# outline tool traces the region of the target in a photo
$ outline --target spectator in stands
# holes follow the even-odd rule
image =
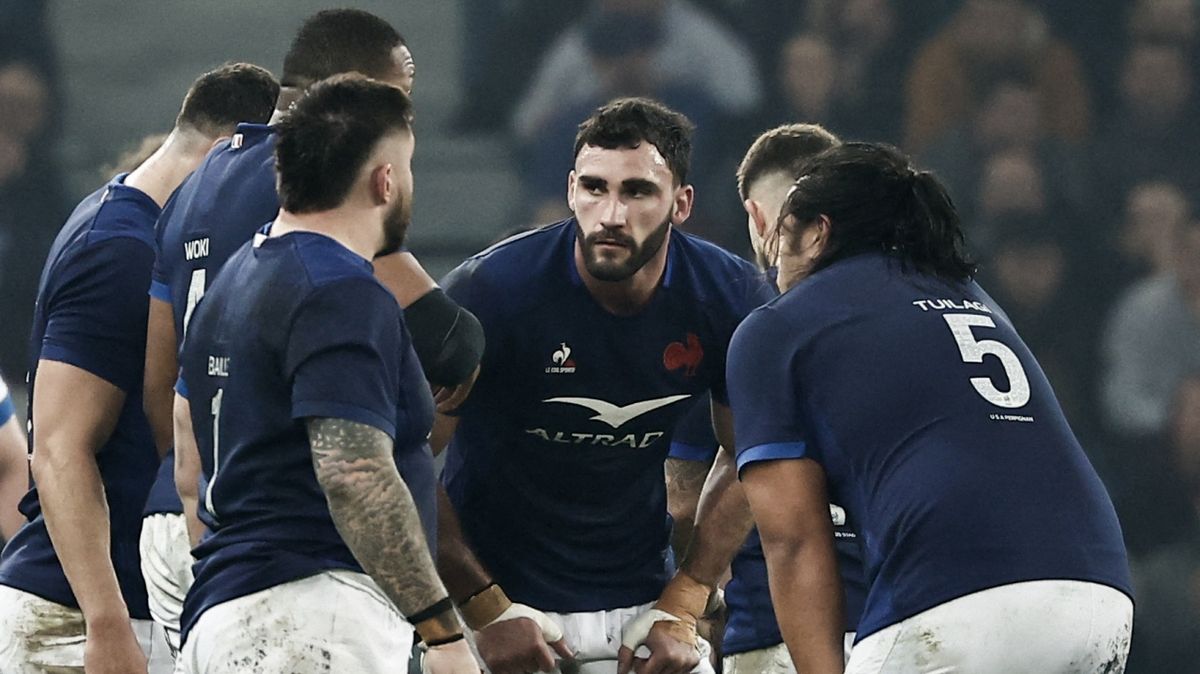
[[[596,0],[594,8],[601,11],[625,12],[634,21],[658,21],[663,28],[662,40],[653,54],[653,61],[664,82],[695,87],[706,93],[724,116],[731,118],[747,117],[758,110],[763,98],[761,82],[751,54],[734,33],[698,9],[687,0]],[[583,20],[562,34],[551,48],[539,68],[531,86],[517,107],[513,122],[515,133],[524,141],[530,140],[563,109],[597,97],[600,86],[600,73],[596,72],[588,51]]]
[[[1195,71],[1181,46],[1162,43],[1137,43],[1127,53],[1120,77],[1120,107],[1104,123],[1094,142],[1095,156],[1093,163],[1098,172],[1098,192],[1100,196],[1113,195],[1110,199],[1119,199],[1137,182],[1158,178],[1170,180],[1190,193],[1200,189],[1200,135],[1195,128],[1196,112],[1194,84]]]
[[[995,81],[1015,75],[1028,79],[1038,94],[1044,125],[1048,135],[1075,143],[1085,141],[1090,129],[1089,93],[1077,55],[1068,45],[1051,35],[1046,22],[1038,11],[1022,0],[967,0],[942,30],[920,48],[910,69],[905,86],[906,150],[921,153],[940,134],[970,118]]]
[[[1167,420],[1171,396],[1187,372],[1200,369],[1200,221],[1189,220],[1163,235],[1174,254],[1170,270],[1149,277],[1133,285],[1118,302],[1104,331],[1104,368],[1102,395],[1105,418],[1112,429],[1128,437],[1161,433]]]
[[[1129,668],[1129,672],[1152,672],[1156,674],[1193,674],[1200,659],[1200,372],[1194,372],[1181,381],[1176,393],[1168,430],[1164,456],[1170,469],[1154,476],[1157,480],[1143,482],[1143,498],[1152,508],[1143,512],[1147,519],[1125,520],[1125,530],[1155,529],[1163,536],[1156,547],[1132,563],[1138,602],[1138,618]]]
[[[1110,299],[1140,278],[1169,274],[1175,257],[1171,233],[1180,230],[1193,216],[1192,207],[1187,198],[1177,186],[1169,182],[1152,180],[1137,184],[1127,193],[1123,219],[1105,241],[1110,252],[1100,287],[1095,289]]]

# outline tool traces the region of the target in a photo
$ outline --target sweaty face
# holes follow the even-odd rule
[[[656,147],[647,141],[634,148],[607,149],[585,145],[577,156],[568,191],[568,201],[577,218],[577,238],[587,272],[598,280],[616,282],[632,277],[660,252],[673,223],[680,224],[687,216],[687,205],[681,209],[676,199],[685,188],[676,186],[672,172]]]

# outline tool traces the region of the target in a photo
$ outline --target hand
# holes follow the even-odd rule
[[[561,629],[557,630],[557,639],[552,642],[547,641],[546,630],[530,617],[515,617],[506,619],[500,619],[486,626],[476,634],[476,644],[481,657],[493,674],[525,674],[531,672],[551,672],[556,668],[555,654],[564,659],[571,660],[575,655],[562,637]]]
[[[465,639],[461,639],[454,642],[428,648],[425,653],[422,664],[422,674],[479,674],[481,671]]]
[[[84,671],[88,674],[147,674],[147,660],[134,634],[128,619],[97,624],[89,624],[86,633],[86,642],[84,658]]]
[[[453,387],[436,387],[433,392],[437,412],[444,414],[451,412],[461,405],[466,399],[471,391],[480,373],[480,369],[478,365],[467,381]]]
[[[701,655],[695,644],[695,628],[677,620],[656,620],[645,637],[631,646],[627,635],[622,638],[622,645],[618,653],[618,674],[627,674],[631,671],[641,674],[687,674],[695,669],[699,663]],[[634,658],[636,646],[644,644],[652,652],[649,659]]]

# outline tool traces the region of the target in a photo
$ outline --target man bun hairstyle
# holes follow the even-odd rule
[[[318,12],[305,20],[296,35],[284,59],[282,82],[283,86],[305,88],[316,82],[335,75],[354,72],[376,79],[386,79],[395,67],[392,52],[399,46],[407,44],[402,36],[386,21],[368,12],[356,9],[331,9]]]
[[[191,127],[206,136],[214,138],[232,133],[239,122],[266,123],[273,113],[280,86],[271,73],[265,69],[249,63],[230,63],[203,74],[189,88],[175,122],[176,127]]]
[[[667,163],[677,183],[685,184],[689,168],[692,145],[691,136],[694,126],[686,116],[669,108],[660,102],[648,98],[632,97],[616,99],[600,107],[587,119],[579,125],[574,148],[575,158],[586,144],[607,149],[636,148],[644,141],[656,147]]]
[[[946,189],[932,173],[915,169],[905,155],[893,147],[881,144],[854,142],[835,146],[810,159],[800,167],[798,180],[789,194],[776,229],[782,226],[789,215],[796,219],[795,227],[800,228],[824,214],[831,222],[826,246],[813,264],[814,273],[842,259],[863,253],[875,252],[899,259],[903,267],[954,281],[966,281],[974,275],[977,268],[966,252],[960,218]]]
[[[841,142],[836,136],[820,125],[805,123],[794,123],[780,126],[763,133],[752,143],[736,172],[738,194],[743,202],[749,198],[750,189],[758,179],[771,173],[782,172],[794,180],[797,176],[800,167],[807,159]]]
[[[288,116],[277,125],[276,164],[280,202],[283,209],[293,213],[317,212],[332,209],[343,203],[364,164],[381,138],[391,133],[411,129],[413,114],[411,99],[400,89],[356,74],[348,74],[334,77],[315,84],[296,104]]]

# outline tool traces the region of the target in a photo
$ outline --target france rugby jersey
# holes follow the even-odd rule
[[[195,582],[185,602],[182,620],[184,637],[204,610],[222,602],[331,569],[362,570],[336,530],[313,469],[305,418],[335,417],[373,426],[395,438],[398,453],[423,444],[433,421],[432,402],[395,299],[372,275],[372,266],[327,236],[297,232],[243,246],[228,262],[195,311],[180,359],[206,484],[200,515],[212,532],[196,549]],[[432,471],[423,483],[404,474],[431,538],[436,522]]]
[[[770,596],[766,563],[757,530],[753,529],[731,565],[732,577],[725,588],[725,599],[728,609],[722,652],[729,655],[772,647],[783,642]],[[866,596],[866,587],[859,541],[842,507],[831,504],[836,550],[844,594],[845,632],[856,632]],[[712,428],[709,404],[706,397],[692,407],[674,431],[670,452],[671,458],[712,463],[719,447]]]
[[[150,619],[138,551],[142,508],[160,461],[141,405],[147,310],[146,294],[154,258],[153,227],[161,209],[149,196],[123,183],[123,174],[83,200],[70,216],[51,249],[40,281],[30,352],[30,415],[37,392],[37,368],[40,360],[53,360],[76,366],[122,389],[127,394],[114,431],[95,456],[105,491],[111,529],[111,556],[122,594],[132,619]],[[19,507],[28,520],[0,554],[0,583],[73,608],[78,606],[51,544],[35,485],[22,500]],[[32,435],[37,433],[38,418],[31,418]]]
[[[828,475],[831,499],[845,507],[862,540],[869,590],[858,638],[957,597],[1003,584],[1042,579],[1067,579],[1103,583],[1131,595],[1127,559],[1113,506],[1065,419],[1044,374],[999,307],[976,283],[957,284],[902,270],[895,260],[869,253],[841,261],[807,279],[748,318],[732,341],[728,373],[740,469],[757,460],[808,457],[819,462]]]
[[[275,133],[268,125],[243,123],[238,125],[234,136],[218,145],[175,192],[160,216],[156,233],[157,253],[150,292],[152,297],[171,304],[177,340],[181,344],[192,312],[223,263],[261,227],[276,216],[279,207],[275,184],[274,159]],[[174,484],[173,451],[163,461],[145,508],[145,514],[183,512]]]
[[[602,610],[641,604],[657,597],[667,577],[670,521],[666,509],[663,468],[672,430],[690,402],[711,389],[717,401],[725,401],[724,367],[727,342],[743,316],[773,295],[752,265],[706,242],[676,230],[668,238],[667,262],[661,285],[645,308],[631,316],[616,316],[603,309],[588,292],[575,266],[576,221],[572,219],[509,239],[466,261],[441,283],[448,293],[481,320],[488,338],[478,382],[460,412],[459,427],[451,444],[444,477],[470,543],[512,599],[547,611],[566,612]]]

